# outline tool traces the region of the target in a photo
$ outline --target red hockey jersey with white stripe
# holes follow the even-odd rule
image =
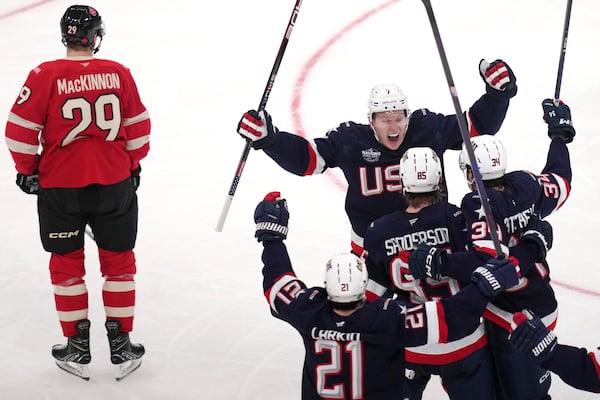
[[[7,144],[19,173],[31,174],[38,170],[40,187],[78,188],[93,184],[113,184],[127,178],[149,151],[150,120],[148,112],[140,99],[137,87],[129,69],[117,62],[89,57],[71,57],[43,63],[31,71],[9,114],[5,132]]]

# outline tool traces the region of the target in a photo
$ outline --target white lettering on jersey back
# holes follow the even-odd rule
[[[535,209],[535,205],[532,205],[531,207],[523,211],[513,215],[509,216],[504,219],[504,223],[510,235],[520,229],[524,229],[528,224],[532,214]]]
[[[97,90],[116,89],[120,88],[120,76],[116,73],[99,73],[97,74],[89,74],[81,75],[77,78],[73,79],[58,79],[57,82],[58,95],[67,94],[80,93],[80,92]]]
[[[360,340],[360,333],[356,332],[341,332],[333,330],[324,330],[313,327],[311,330],[311,337],[314,339],[330,340],[337,341],[356,341]]]
[[[402,250],[410,251],[416,248],[418,244],[423,243],[432,246],[447,246],[450,241],[448,229],[444,227],[439,227],[437,228],[414,232],[401,236],[388,239],[383,243],[386,249],[386,255],[389,256],[397,254]]]

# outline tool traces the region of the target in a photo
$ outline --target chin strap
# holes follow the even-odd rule
[[[93,54],[96,54],[100,49],[100,48],[102,41],[102,36],[97,36],[98,45],[94,48],[93,49]],[[96,42],[95,40],[94,44]]]

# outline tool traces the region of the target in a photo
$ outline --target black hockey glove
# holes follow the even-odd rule
[[[442,276],[441,271],[442,262],[441,259],[442,254],[447,254],[444,250],[424,244],[419,244],[416,249],[410,252],[409,267],[411,274],[415,279],[427,278],[431,278],[436,280],[440,280]]]
[[[256,207],[254,215],[254,220],[256,224],[256,229],[255,236],[259,242],[267,241],[283,240],[287,238],[289,214],[286,200],[282,198],[280,192],[270,192],[265,197]]]
[[[241,136],[252,141],[252,147],[257,150],[266,148],[271,146],[275,143],[278,130],[272,123],[271,117],[266,110],[262,110],[258,111],[254,110],[249,110],[243,115],[238,124],[237,131]]]
[[[537,363],[542,363],[550,359],[553,355],[556,349],[557,341],[557,335],[546,327],[539,317],[535,317],[525,309],[523,312],[518,312],[513,315],[513,319],[517,326],[515,330],[509,335],[509,341],[514,348],[521,352],[529,354]]]
[[[549,222],[540,219],[538,213],[533,213],[527,226],[525,232],[521,235],[520,242],[533,244],[537,249],[537,255],[535,261],[537,262],[541,262],[545,260],[547,253],[552,247],[553,241],[553,229]]]
[[[511,98],[515,96],[517,92],[516,78],[511,68],[503,60],[498,59],[490,63],[483,59],[479,62],[479,69],[480,75],[486,84],[486,92],[492,96],[506,98]]]
[[[556,102],[552,99],[545,99],[542,103],[544,114],[544,120],[548,125],[548,136],[552,139],[559,137],[567,143],[572,142],[576,133],[571,118],[570,108],[560,100]]]
[[[37,171],[32,174],[28,175],[17,173],[16,179],[16,183],[23,192],[29,194],[37,195],[39,192],[39,181]]]
[[[479,287],[480,292],[488,298],[493,299],[499,293],[516,285],[520,279],[519,267],[515,258],[511,257],[508,259],[500,259],[494,258],[489,260],[486,265],[478,267],[472,274],[471,282]]]
[[[136,192],[140,184],[140,181],[141,165],[138,165],[138,168],[133,171],[131,171],[131,179],[133,184],[134,190]]]

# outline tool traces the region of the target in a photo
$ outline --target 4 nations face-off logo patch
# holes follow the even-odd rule
[[[370,162],[378,162],[381,156],[381,152],[379,150],[372,148],[368,148],[370,149],[362,150],[362,156],[365,161]]]

